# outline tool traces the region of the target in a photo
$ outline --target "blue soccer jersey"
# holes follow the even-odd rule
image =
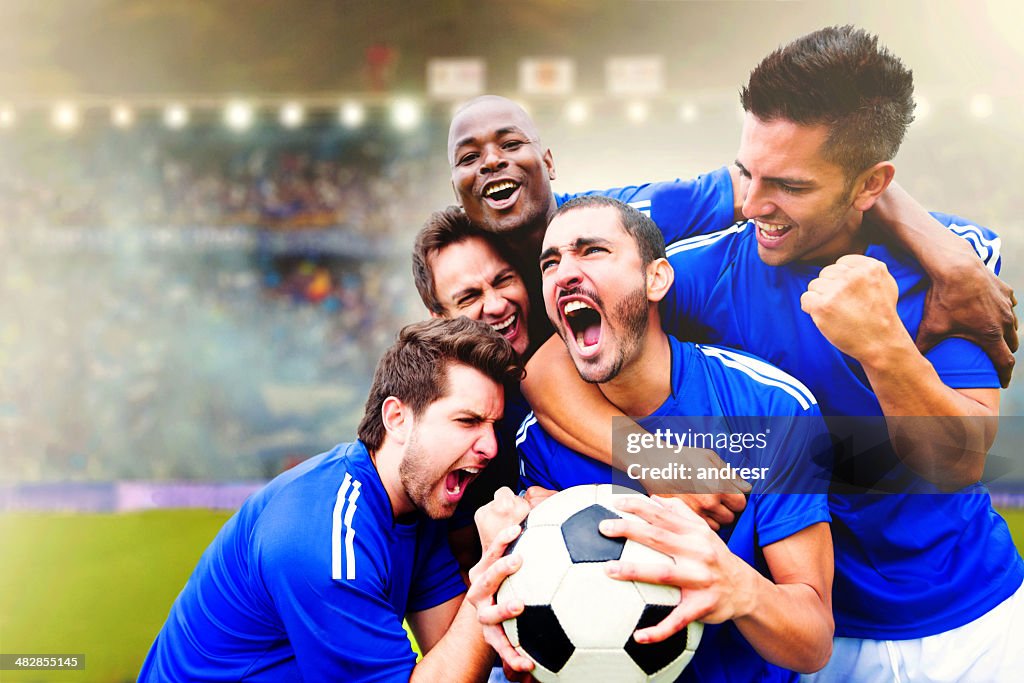
[[[1024,581],[1024,566],[1003,519],[993,510],[987,489],[980,482],[954,494],[943,494],[905,468],[887,444],[852,459],[852,470],[868,469],[870,487],[899,493],[853,493],[835,486],[830,497],[836,560],[836,575],[833,597],[837,636],[879,639],[910,639],[936,634],[971,622],[1010,596]],[[831,346],[800,307],[799,298],[822,268],[801,262],[770,268],[759,259],[753,224],[741,223],[715,233],[693,237],[668,245],[669,260],[675,268],[675,284],[663,304],[663,320],[674,329],[686,329],[688,337],[741,348],[757,354],[804,381],[819,400],[823,415],[879,419],[883,413],[859,363]],[[952,388],[998,388],[999,382],[991,362],[977,346],[956,338],[943,341],[925,355],[945,383]],[[898,314],[911,336],[917,335],[929,282],[917,263],[902,253],[874,243],[865,254],[884,262],[899,286]],[[995,234],[943,213],[932,215],[972,243],[992,270],[999,272],[999,241]],[[731,197],[731,184],[721,176],[716,195]],[[674,220],[676,225],[698,225],[695,218],[680,214]],[[725,225],[732,220],[732,210],[722,210],[715,220]],[[693,188],[680,187],[680,197],[689,202]],[[660,195],[671,195],[670,182],[659,188]],[[683,213],[687,206],[677,200],[669,203]],[[715,204],[709,198],[693,206]]]
[[[733,467],[763,468],[767,476],[754,482],[748,504],[736,522],[719,531],[733,553],[770,578],[761,548],[786,538],[814,524],[830,520],[827,501],[828,481],[828,438],[813,395],[800,382],[761,360],[730,349],[681,342],[670,337],[672,356],[672,394],[655,413],[638,421],[652,434],[661,428],[680,433],[690,425],[725,425],[732,430],[769,430],[762,444],[735,450],[718,448],[719,455]],[[539,485],[555,490],[581,484],[630,482],[627,472],[617,471],[561,445],[541,428],[531,413],[523,423],[517,442],[521,451],[521,486]],[[680,681],[794,681],[795,674],[764,661],[730,621],[720,625],[707,625],[697,652]],[[679,418],[692,415],[693,421]],[[750,416],[772,416],[759,419]]]
[[[212,542],[174,605],[143,666],[139,681],[385,681],[408,680],[417,661],[402,625],[405,613],[434,608],[466,590],[447,545],[445,524],[422,518],[408,524],[395,523],[386,491],[363,443],[343,444],[284,473],[247,500]]]

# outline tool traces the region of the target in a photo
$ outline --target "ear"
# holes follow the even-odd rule
[[[434,319],[442,319],[446,317],[442,314],[431,310],[429,312],[430,317]]]
[[[646,270],[647,274],[647,297],[648,301],[657,303],[661,301],[666,295],[674,281],[674,270],[670,263],[664,258],[660,258],[655,260],[648,265]]]
[[[382,422],[389,439],[400,445],[405,445],[412,425],[412,417],[410,409],[399,399],[393,396],[389,396],[382,405]]]
[[[549,180],[555,180],[557,176],[553,160],[553,156],[550,149],[546,149],[542,157],[548,176]]]
[[[894,177],[895,171],[894,165],[887,160],[876,164],[859,175],[854,184],[854,193],[851,204],[856,211],[864,212],[870,209],[886,189]]]

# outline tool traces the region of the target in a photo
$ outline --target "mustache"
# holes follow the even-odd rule
[[[590,299],[601,308],[603,308],[603,303],[600,296],[595,291],[582,287],[575,287],[568,289],[559,289],[556,293],[556,303],[567,297],[574,296],[582,296]]]

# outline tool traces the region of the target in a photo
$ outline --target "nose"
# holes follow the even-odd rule
[[[744,217],[750,219],[771,214],[774,210],[774,205],[767,199],[762,183],[751,180],[746,183],[747,186],[743,204],[741,209]]]
[[[476,453],[490,461],[497,455],[498,451],[497,439],[492,424],[489,423],[484,425],[483,431],[475,444],[475,449]]]
[[[483,155],[483,160],[480,168],[481,172],[493,172],[504,169],[508,166],[508,162],[504,157],[500,149],[497,145],[488,145],[485,149]]]
[[[496,317],[501,315],[505,312],[506,306],[506,300],[493,289],[488,288],[483,294],[483,305],[482,310],[484,317],[489,316]]]
[[[583,277],[576,260],[570,253],[563,254],[557,266],[556,274],[556,284],[558,288],[567,290],[578,286],[581,284]]]

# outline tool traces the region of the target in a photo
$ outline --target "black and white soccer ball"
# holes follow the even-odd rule
[[[607,681],[665,682],[675,680],[690,661],[701,639],[702,623],[692,621],[687,628],[660,643],[638,645],[632,635],[635,630],[657,624],[680,602],[679,588],[613,579],[606,575],[603,563],[617,559],[641,563],[673,563],[673,558],[634,541],[603,536],[597,528],[602,519],[636,517],[615,509],[612,500],[623,495],[641,495],[610,485],[588,485],[569,488],[541,502],[524,521],[524,531],[508,550],[522,556],[522,567],[503,582],[497,594],[499,603],[519,598],[526,607],[518,617],[502,623],[512,645],[536,664],[533,674],[537,681],[565,683]]]

